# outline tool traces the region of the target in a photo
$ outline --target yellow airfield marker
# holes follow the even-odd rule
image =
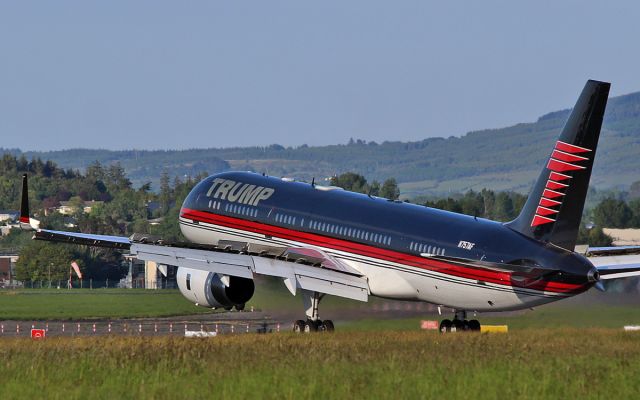
[[[485,324],[481,325],[481,332],[484,333],[508,333],[508,326],[506,325],[483,325]]]

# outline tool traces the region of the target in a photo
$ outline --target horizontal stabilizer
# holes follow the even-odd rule
[[[589,260],[597,269],[601,280],[606,280],[631,277],[636,276],[640,276],[640,254],[636,254],[632,255],[620,255],[604,256],[590,257]]]

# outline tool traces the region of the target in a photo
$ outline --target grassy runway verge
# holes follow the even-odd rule
[[[70,290],[42,289],[24,289],[0,291],[0,320],[51,320],[109,318],[129,318],[156,317],[202,313],[210,313],[211,311],[200,307],[196,307],[182,296],[178,290],[111,289],[74,289]]]
[[[337,332],[333,334],[294,335],[290,334],[224,336],[210,339],[112,337],[100,338],[50,339],[40,342],[23,339],[4,339],[0,341],[0,398],[213,398],[235,399],[256,398],[300,399],[309,398],[463,398],[500,399],[635,398],[640,391],[640,335],[605,329],[544,329],[518,331],[507,334],[458,334],[442,335],[431,332]]]

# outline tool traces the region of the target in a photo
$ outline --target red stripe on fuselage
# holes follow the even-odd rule
[[[437,260],[428,259],[408,254],[321,235],[309,233],[223,215],[183,208],[181,212],[181,217],[195,221],[223,226],[300,242],[315,246],[324,247],[393,262],[455,276],[514,287],[561,293],[575,293],[587,289],[583,285],[549,281],[542,281],[528,286],[513,284],[510,273],[465,267]]]

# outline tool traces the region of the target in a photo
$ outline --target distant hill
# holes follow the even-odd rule
[[[77,149],[47,152],[28,152],[0,149],[0,153],[5,152],[51,160],[65,168],[83,169],[96,160],[104,164],[120,162],[136,185],[151,181],[157,190],[160,174],[164,170],[175,176],[194,175],[202,171],[213,173],[230,169],[255,171],[277,176],[286,176],[310,181],[314,176],[318,181],[343,172],[352,171],[365,175],[370,181],[395,177],[400,184],[403,196],[446,193],[485,188],[526,192],[539,173],[570,110],[563,110],[546,114],[533,123],[522,123],[507,128],[473,131],[461,137],[430,138],[415,142],[388,142],[379,143],[353,140],[348,144],[312,147],[304,145],[296,148],[279,146],[215,149],[198,149],[175,151],[117,151]],[[609,99],[592,182],[598,188],[627,187],[633,182],[640,180],[640,92]]]

